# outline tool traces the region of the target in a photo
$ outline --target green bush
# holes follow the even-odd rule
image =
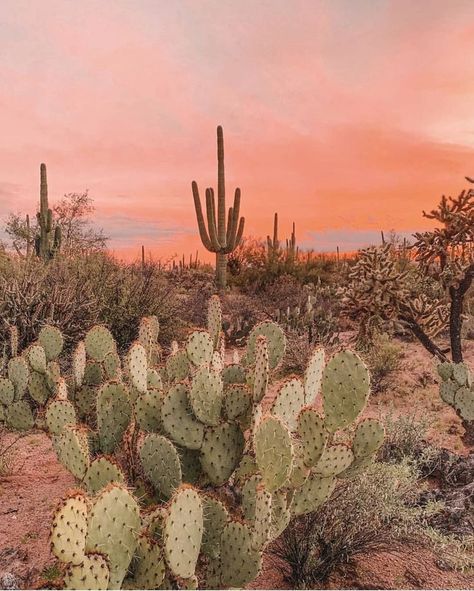
[[[380,393],[385,391],[391,386],[394,373],[400,368],[402,356],[402,348],[386,334],[382,333],[377,335],[372,344],[363,356],[371,372],[371,384],[373,393]]]

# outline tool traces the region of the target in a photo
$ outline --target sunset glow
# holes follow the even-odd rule
[[[206,258],[197,233],[190,184],[195,179],[201,188],[216,185],[215,130],[217,123],[224,127],[228,196],[240,185],[247,235],[264,236],[271,231],[273,212],[279,211],[282,238],[288,235],[295,220],[299,245],[317,250],[351,250],[378,240],[380,230],[394,229],[404,235],[428,225],[420,211],[433,207],[442,193],[457,193],[465,186],[464,175],[474,176],[473,92],[474,48],[474,5],[473,1],[337,0],[181,0],[174,2],[150,0],[3,0],[0,4],[1,125],[0,144],[0,189],[3,216],[10,211],[33,212],[38,199],[40,162],[47,162],[51,202],[65,193],[88,189],[95,201],[97,222],[110,238],[110,246],[120,257],[138,257],[141,244],[156,257],[195,252]]]

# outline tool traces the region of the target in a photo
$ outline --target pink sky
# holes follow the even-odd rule
[[[141,243],[156,256],[203,250],[197,237],[190,185],[194,178],[202,189],[216,183],[215,126],[222,123],[225,132],[228,196],[238,184],[242,190],[242,210],[247,219],[246,234],[265,236],[271,229],[273,211],[279,211],[283,238],[295,220],[300,244],[320,250],[339,247],[350,250],[376,239],[380,229],[407,233],[425,226],[420,210],[432,207],[442,193],[456,193],[465,186],[464,175],[474,175],[474,79],[474,5],[473,1],[273,0],[2,0],[0,7],[0,119],[0,190],[4,215],[11,211],[33,212],[37,203],[40,161],[47,162],[51,201],[67,192],[89,190],[96,202],[97,220],[111,238],[110,246],[119,254],[138,255]]]

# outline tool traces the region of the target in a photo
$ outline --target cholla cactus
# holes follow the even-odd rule
[[[440,297],[429,297],[421,291],[426,283],[422,277],[416,276],[414,270],[399,268],[398,259],[394,254],[390,243],[377,247],[370,247],[361,251],[357,260],[349,272],[349,284],[344,290],[344,306],[349,316],[357,320],[359,327],[358,342],[362,345],[370,343],[377,332],[384,329],[406,328],[412,331],[429,351],[441,360],[445,359],[444,352],[434,343],[433,338],[446,328],[449,312],[447,305]]]
[[[326,365],[322,348],[315,350],[302,377],[292,377],[281,385],[269,410],[263,411],[269,378],[285,356],[285,335],[278,325],[268,320],[253,327],[242,361],[235,355],[232,364],[225,366],[222,342],[216,346],[220,329],[220,304],[214,296],[209,305],[209,330],[193,330],[182,348],[174,349],[169,359],[158,368],[151,368],[145,347],[139,340],[130,347],[122,377],[101,387],[96,394],[97,426],[94,431],[75,422],[68,406],[57,401],[49,406],[49,419],[58,456],[91,496],[75,492],[61,504],[55,515],[51,537],[54,554],[67,565],[65,584],[71,588],[150,588],[245,587],[260,573],[263,549],[287,527],[292,517],[313,511],[328,499],[340,478],[348,478],[367,467],[383,440],[384,428],[376,419],[358,420],[369,395],[369,373],[360,359],[350,351],[339,352]],[[137,446],[141,477],[137,480],[122,467],[120,443],[133,424],[139,428]],[[96,327],[85,339],[86,354],[102,364],[113,348],[104,327]],[[158,505],[142,512],[137,501],[126,488],[127,482]],[[229,507],[221,486],[232,487],[241,501],[240,508]],[[322,395],[324,415],[316,411],[315,400]],[[117,452],[116,458],[102,455],[101,451]],[[346,429],[357,423],[353,438]],[[78,366],[73,372],[84,374]],[[84,360],[83,350],[77,356]]]
[[[61,245],[61,228],[57,225],[53,228],[53,211],[49,208],[48,199],[47,173],[45,164],[41,164],[40,169],[40,209],[37,215],[39,233],[35,241],[35,247],[36,255],[44,261],[48,261],[58,253]]]
[[[213,188],[206,189],[207,229],[204,219],[197,183],[193,180],[192,189],[196,214],[200,236],[203,244],[208,251],[216,253],[216,282],[219,289],[226,289],[227,256],[239,245],[242,238],[246,218],[240,217],[240,188],[235,189],[234,203],[226,215],[225,192],[224,151],[224,143],[222,126],[218,126],[217,131],[218,186],[217,193],[217,209],[214,194]]]

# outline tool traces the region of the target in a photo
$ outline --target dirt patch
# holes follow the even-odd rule
[[[49,549],[49,533],[54,510],[66,491],[74,486],[74,478],[58,463],[49,438],[43,432],[29,434],[18,441],[14,448],[14,464],[13,473],[0,479],[0,577],[5,573],[12,573],[17,579],[17,583],[20,588],[34,588],[40,576],[48,565],[54,562]],[[10,438],[14,435],[6,434],[5,438]]]

